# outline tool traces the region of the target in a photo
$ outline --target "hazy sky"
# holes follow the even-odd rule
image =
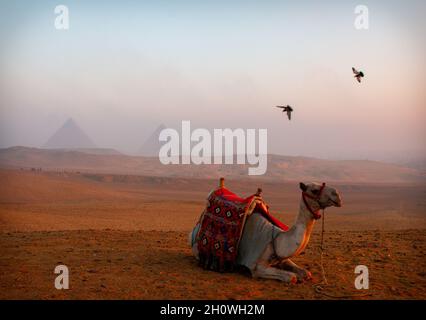
[[[135,152],[160,123],[179,129],[181,120],[191,120],[192,128],[268,128],[269,152],[273,153],[331,158],[380,159],[425,155],[426,77],[426,1],[184,1],[92,1],[88,0],[34,1],[0,1],[0,148],[14,145],[41,146],[67,118],[72,116],[99,147],[110,147],[127,152]],[[54,7],[60,4],[68,5],[70,15],[70,30],[54,29]],[[360,4],[367,5],[370,19],[370,30],[354,29],[355,7]],[[290,123],[273,105],[290,104],[295,108],[294,117]],[[351,66],[361,68],[366,74],[363,84],[357,84],[352,75]]]

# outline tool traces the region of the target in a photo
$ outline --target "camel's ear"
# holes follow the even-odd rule
[[[308,191],[307,190],[307,186],[302,182],[300,182],[299,187],[300,185],[300,189],[304,192]]]

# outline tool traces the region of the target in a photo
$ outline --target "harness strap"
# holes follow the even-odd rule
[[[320,198],[325,187],[325,183],[322,183],[322,185],[317,196],[313,196],[305,192],[302,192],[302,198],[305,205],[310,212],[313,216],[315,220],[317,220],[321,218],[321,212],[320,214],[321,205],[319,201]],[[307,198],[311,199],[316,201],[320,208],[318,210],[314,211],[307,201]]]

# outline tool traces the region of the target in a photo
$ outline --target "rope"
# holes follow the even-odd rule
[[[324,241],[325,225],[325,211],[323,208],[322,213],[322,227],[321,231],[320,250],[320,264],[322,276],[322,281],[318,283],[313,285],[313,287],[316,293],[321,294],[330,298],[348,298],[361,297],[370,296],[373,294],[369,293],[359,294],[337,295],[330,294],[323,291],[326,286],[329,286],[326,276],[323,260],[323,255],[325,250],[323,245]]]

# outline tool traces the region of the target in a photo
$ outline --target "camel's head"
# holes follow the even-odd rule
[[[338,192],[335,188],[325,185],[326,184],[310,183],[306,184],[301,182],[300,185],[301,190],[310,198],[316,200],[321,209],[324,209],[331,206],[340,207],[342,206],[342,201],[340,196]]]

